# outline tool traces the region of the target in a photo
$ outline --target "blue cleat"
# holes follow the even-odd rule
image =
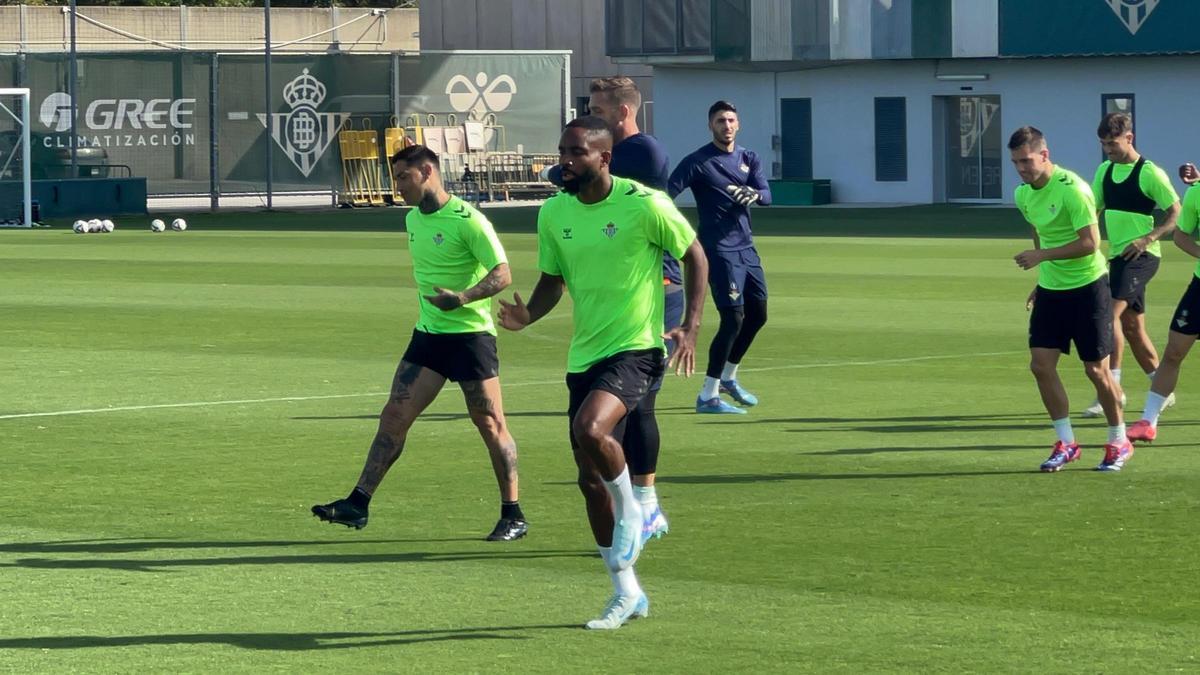
[[[656,506],[652,511],[646,513],[641,534],[643,545],[650,539],[658,539],[669,532],[669,525],[660,507]]]
[[[758,401],[757,397],[743,388],[736,379],[732,380],[724,380],[720,381],[720,392],[728,394],[739,403],[746,406],[753,406],[757,405]]]
[[[1059,471],[1067,464],[1080,458],[1081,451],[1078,445],[1074,443],[1068,445],[1058,440],[1054,445],[1051,456],[1041,464],[1039,469],[1043,472],[1055,472]]]
[[[697,397],[696,406],[696,412],[707,414],[747,414],[747,411],[727,403],[718,397],[707,400],[703,400]]]
[[[587,622],[586,628],[592,630],[613,630],[619,628],[631,619],[648,617],[649,611],[649,605],[647,596],[643,593],[636,597],[617,595],[611,597],[599,618]]]

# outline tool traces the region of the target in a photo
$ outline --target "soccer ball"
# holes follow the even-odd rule
[[[185,220],[181,218],[177,218],[172,221],[171,225],[171,229],[175,231],[183,231],[187,229],[187,224]]]
[[[73,231],[76,233],[86,233],[87,229],[87,222],[83,220],[76,220],[73,225]]]
[[[103,219],[105,220],[101,221],[102,231],[106,233],[110,233],[114,231],[115,225],[113,221],[108,219]]]
[[[91,219],[87,221],[87,225],[86,232],[91,233],[97,233],[103,231],[103,225],[101,220],[97,219]]]
[[[160,219],[153,219],[150,225],[151,232],[163,232],[166,228],[164,221]]]

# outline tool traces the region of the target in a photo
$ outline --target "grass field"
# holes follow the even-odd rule
[[[1084,460],[1056,475],[1035,472],[1054,439],[1027,369],[1025,298],[1035,279],[1010,261],[1028,242],[1010,209],[762,210],[759,245],[771,285],[771,319],[744,365],[742,381],[764,401],[741,419],[699,417],[689,411],[700,381],[669,380],[660,399],[664,444],[658,487],[672,533],[648,546],[637,568],[651,600],[651,617],[601,635],[578,628],[599,611],[611,591],[587,529],[566,439],[564,370],[569,307],[524,332],[499,336],[507,411],[521,454],[522,503],[531,522],[531,536],[510,545],[482,542],[498,512],[488,460],[456,392],[448,389],[414,428],[407,449],[374,499],[370,526],[357,531],[318,523],[307,508],[345,494],[357,477],[387,385],[415,318],[411,274],[397,212],[196,215],[188,232],[154,234],[128,223],[114,234],[78,236],[65,229],[0,233],[0,319],[6,346],[0,369],[0,484],[7,498],[0,519],[0,671],[147,672],[1164,672],[1200,670],[1199,422],[1200,365],[1185,364],[1177,407],[1164,414],[1158,444],[1143,447],[1121,474],[1098,474],[1104,422],[1076,420]],[[1193,263],[1171,246],[1151,293],[1150,331],[1158,345]],[[521,229],[529,211],[495,210],[521,292],[535,281],[535,240]],[[1076,410],[1092,399],[1076,359],[1068,356],[1061,367]],[[1146,380],[1133,371],[1125,376],[1132,411],[1141,411]]]

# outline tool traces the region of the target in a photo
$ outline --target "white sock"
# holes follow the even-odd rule
[[[1112,444],[1121,442],[1126,440],[1126,428],[1124,423],[1122,423],[1117,425],[1108,427],[1108,443]]]
[[[1167,397],[1159,394],[1151,390],[1147,395],[1145,407],[1142,415],[1142,419],[1148,421],[1152,427],[1156,427],[1158,419],[1165,405]]]
[[[604,481],[605,486],[613,500],[615,517],[630,522],[640,523],[642,519],[640,505],[634,495],[627,465],[613,481]]]
[[[652,512],[658,505],[656,491],[654,486],[635,486],[633,488],[634,495],[645,512]]]
[[[1075,439],[1069,418],[1061,418],[1063,419],[1053,420],[1052,423],[1059,440],[1066,445],[1070,445],[1074,443]]]
[[[619,595],[635,597],[643,593],[632,566],[622,570],[616,570],[616,565],[611,563],[612,547],[598,547],[604,561],[615,593]]]
[[[718,397],[719,387],[719,381],[718,379],[706,376],[699,396],[702,401],[707,401]]]
[[[1120,367],[1115,369],[1111,369],[1111,375],[1114,381],[1119,384],[1121,381],[1121,371]]]
[[[726,362],[721,375],[721,380],[727,381],[736,379],[739,364],[731,362]]]

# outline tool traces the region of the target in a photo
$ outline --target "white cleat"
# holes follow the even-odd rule
[[[643,518],[639,507],[635,518],[628,519],[620,518],[615,521],[611,550],[611,561],[617,571],[625,570],[635,564],[643,547],[644,541],[642,536]]]
[[[1095,399],[1092,404],[1083,411],[1082,416],[1086,418],[1097,418],[1104,415],[1103,409],[1098,399]],[[1120,406],[1123,410],[1126,405],[1127,399],[1126,395],[1122,392],[1120,400]]]
[[[669,525],[660,507],[656,506],[652,512],[647,513],[643,524],[642,533],[643,544],[651,539],[658,539],[669,532]]]
[[[585,626],[588,630],[613,630],[619,628],[631,619],[648,617],[649,611],[649,605],[647,596],[643,593],[636,596],[613,595],[608,602],[599,618],[588,621]]]
[[[1173,392],[1164,400],[1164,409],[1174,407],[1176,403],[1176,398]]]

